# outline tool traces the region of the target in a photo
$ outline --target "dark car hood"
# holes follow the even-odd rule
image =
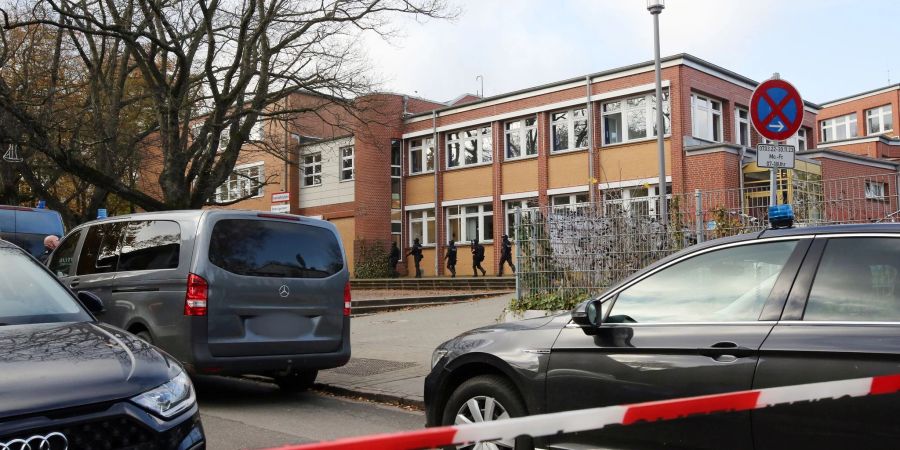
[[[0,326],[0,418],[23,415],[44,411],[128,398],[164,383],[178,373],[180,367],[166,355],[143,341],[119,329],[92,323],[78,323]]]

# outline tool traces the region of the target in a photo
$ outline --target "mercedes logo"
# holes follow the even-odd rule
[[[289,296],[290,294],[290,290],[288,286],[286,285],[281,285],[279,289],[279,293],[280,297],[285,298]],[[0,450],[4,450],[2,449],[0,449]]]
[[[52,432],[46,435],[35,435],[25,439],[14,439],[7,442],[0,442],[0,450],[68,450],[68,440],[61,432]]]

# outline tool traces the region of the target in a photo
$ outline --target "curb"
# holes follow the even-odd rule
[[[400,406],[414,408],[418,410],[424,411],[425,407],[424,400],[387,392],[362,388],[350,388],[334,385],[322,383],[315,383],[314,389],[320,391],[343,397],[355,397],[380,403],[385,403]]]

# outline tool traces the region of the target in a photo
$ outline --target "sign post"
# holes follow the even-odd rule
[[[804,112],[804,104],[796,88],[788,82],[781,80],[779,74],[775,73],[772,78],[760,84],[753,92],[750,103],[750,115],[753,126],[762,137],[782,144],[799,130],[802,123]],[[770,206],[777,204],[777,182],[776,171],[782,168],[794,168],[794,151],[792,146],[761,144],[757,147],[757,164],[761,167],[770,167]],[[790,167],[786,166],[789,158]],[[765,166],[759,164],[764,161]],[[762,157],[763,152],[766,156]]]

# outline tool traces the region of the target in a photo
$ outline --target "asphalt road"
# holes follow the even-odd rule
[[[351,400],[314,392],[295,394],[284,394],[274,384],[251,380],[216,377],[198,377],[195,381],[204,426],[210,450],[258,449],[289,444],[305,443],[359,435],[418,429],[424,427],[424,413],[372,403]]]

